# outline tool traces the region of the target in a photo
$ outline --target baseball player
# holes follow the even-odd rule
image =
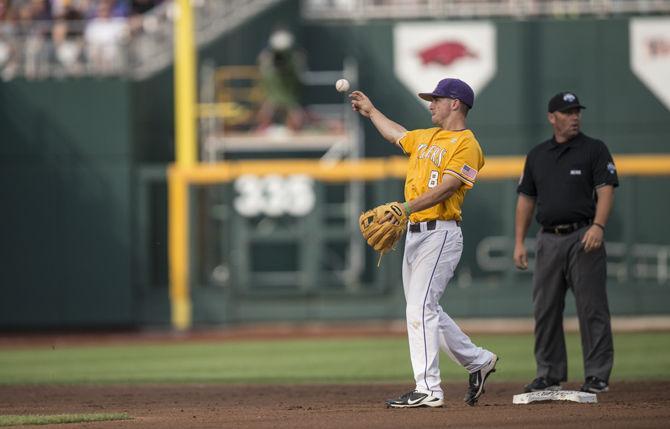
[[[484,385],[489,375],[494,372],[498,358],[495,354],[474,344],[471,340],[443,310],[439,301],[461,257],[463,242],[461,228],[461,207],[465,194],[475,184],[478,173],[484,164],[483,153],[473,133],[466,127],[466,117],[474,102],[474,93],[466,83],[457,79],[448,78],[440,81],[432,93],[422,93],[418,96],[430,103],[431,120],[436,127],[409,131],[381,113],[364,93],[356,90],[350,94],[352,108],[370,120],[384,138],[400,147],[410,158],[404,191],[406,202],[393,204],[395,212],[400,206],[409,219],[402,269],[404,291],[406,300],[406,317],[410,354],[416,384],[414,389],[396,399],[386,400],[387,406],[396,408],[417,407],[441,407],[444,400],[439,367],[439,349],[443,350],[455,361],[467,369],[470,374],[465,402],[473,406],[484,391]]]

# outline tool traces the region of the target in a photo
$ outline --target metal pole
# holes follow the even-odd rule
[[[196,55],[193,27],[193,12],[189,0],[179,0],[175,3],[174,38],[174,48],[175,148],[176,168],[170,172],[169,189],[169,238],[171,319],[174,330],[183,331],[189,329],[192,323],[191,304],[189,285],[189,202],[188,184],[178,173],[195,165],[197,161],[196,150],[197,135],[195,107],[196,97]]]

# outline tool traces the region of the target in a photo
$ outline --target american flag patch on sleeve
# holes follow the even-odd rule
[[[466,177],[473,181],[475,180],[478,173],[478,170],[475,169],[471,167],[466,164],[465,163],[461,169],[461,174]]]

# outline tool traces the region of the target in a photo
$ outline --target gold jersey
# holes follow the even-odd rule
[[[447,199],[434,206],[410,215],[410,221],[415,223],[433,220],[462,220],[461,209],[466,191],[472,188],[476,180],[478,173],[484,165],[484,157],[480,146],[473,133],[468,129],[460,131],[450,131],[439,128],[432,128],[408,131],[398,140],[398,144],[409,157],[408,171],[404,190],[405,198],[408,202],[442,183],[444,175],[448,174],[460,180],[463,184],[458,190]]]

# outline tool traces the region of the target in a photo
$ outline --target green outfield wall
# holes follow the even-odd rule
[[[167,199],[165,167],[173,158],[172,70],[166,70],[144,81],[93,79],[27,81],[21,79],[0,83],[0,186],[3,206],[0,225],[0,329],[165,325],[170,322],[167,280]],[[551,134],[544,115],[547,98],[565,88],[576,92],[587,107],[583,119],[585,133],[605,140],[614,154],[667,153],[670,147],[670,112],[638,79],[630,69],[629,19],[496,20],[496,73],[480,92],[469,120],[487,155],[521,155]],[[256,288],[247,268],[231,265],[227,282],[212,281],[211,270],[241,248],[251,249],[251,242],[231,240],[233,221],[219,222],[216,235],[203,245],[193,244],[192,256],[201,262],[194,265],[192,292],[196,324],[215,324],[265,320],[324,320],[402,317],[404,313],[399,274],[400,251],[383,259],[381,283],[350,289],[329,281],[281,291]],[[430,126],[428,114],[415,96],[394,74],[393,39],[395,21],[378,21],[363,23],[303,22],[293,1],[279,5],[200,50],[199,59],[219,65],[253,64],[273,27],[280,22],[294,28],[311,70],[338,70],[347,56],[358,61],[359,86],[383,112],[409,128]],[[514,271],[509,264],[515,197],[515,178],[480,183],[468,196],[464,209],[465,252],[456,277],[443,302],[452,316],[530,316],[530,275]],[[666,314],[670,288],[667,252],[670,236],[664,225],[670,206],[670,177],[623,177],[607,234],[612,244],[609,289],[613,315]],[[363,124],[366,156],[399,155],[367,122]],[[274,248],[256,244],[252,252],[270,252],[279,266],[297,263],[290,249],[305,244],[297,239]],[[305,102],[336,102],[340,99],[333,89],[315,89],[305,94]],[[320,227],[315,213],[301,220],[298,237]],[[400,198],[402,183],[394,179],[385,184],[384,196]],[[192,210],[197,213],[207,195],[195,193]],[[212,213],[206,211],[193,224],[212,222]],[[230,205],[232,189],[219,190]],[[367,271],[373,270],[376,260],[369,254]],[[366,203],[380,203],[371,193]],[[436,82],[424,82],[428,91]]]
[[[0,223],[2,265],[1,275],[0,325],[7,327],[128,324],[134,320],[131,262],[132,188],[132,137],[129,85],[124,82],[109,80],[82,80],[78,81],[13,81],[0,85],[0,176],[4,220]]]

